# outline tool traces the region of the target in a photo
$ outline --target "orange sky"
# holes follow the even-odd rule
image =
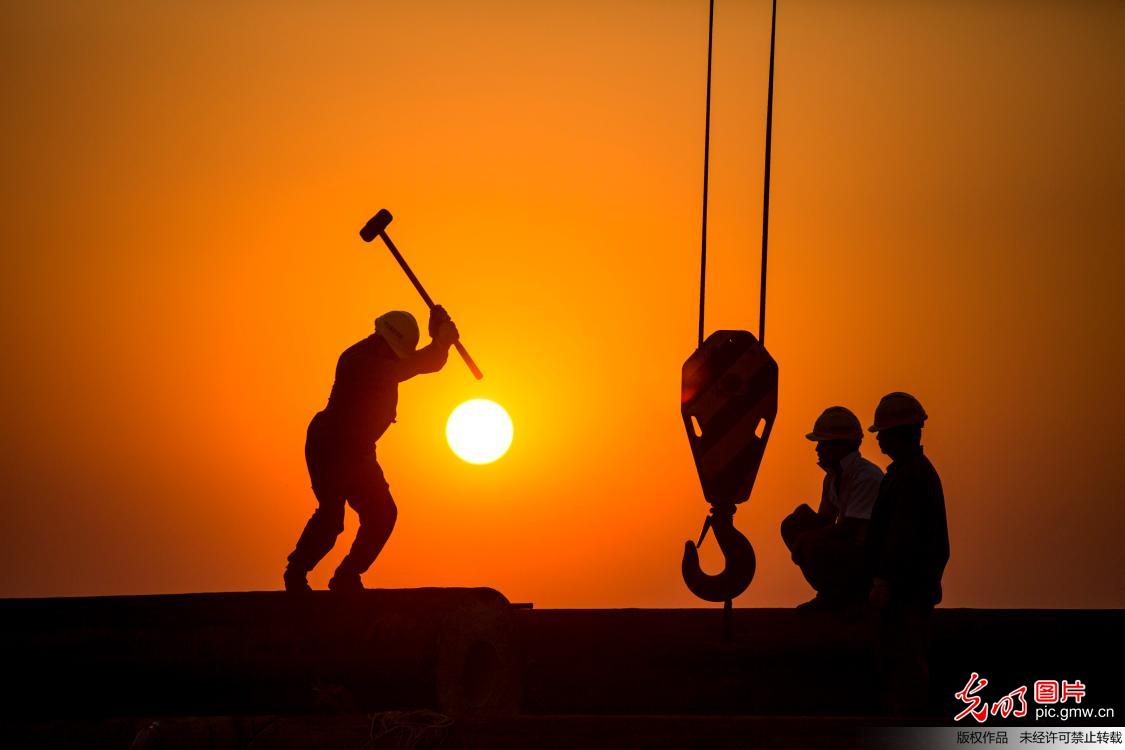
[[[314,504],[301,454],[306,423],[327,397],[336,356],[388,308],[423,309],[385,249],[360,243],[356,230],[381,206],[396,214],[391,233],[435,298],[450,310],[487,378],[477,384],[460,363],[403,387],[398,420],[378,448],[400,510],[399,525],[367,585],[488,585],[540,606],[695,606],[678,575],[683,540],[696,535],[706,513],[678,412],[680,366],[695,344],[707,2],[214,3],[20,3],[0,9],[2,198],[0,287],[5,429],[0,435],[0,596],[278,588],[284,559]],[[781,367],[781,408],[754,495],[735,519],[758,549],[759,573],[740,606],[794,605],[809,594],[778,538],[778,523],[800,501],[816,502],[821,475],[804,434],[821,407],[841,402],[868,421],[880,394],[900,388],[918,395],[931,415],[924,442],[946,485],[952,552],[945,585],[947,606],[1125,606],[1125,485],[1116,443],[1125,420],[1121,238],[1125,232],[1125,7],[1115,3],[781,2],[779,14],[768,345]],[[708,328],[756,328],[768,2],[717,3]],[[455,405],[474,396],[502,402],[515,420],[516,440],[505,459],[485,467],[463,464],[444,445],[444,420]],[[311,578],[320,587],[344,550],[337,549]],[[886,466],[872,439],[864,453]]]

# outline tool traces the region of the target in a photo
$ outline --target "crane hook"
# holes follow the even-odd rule
[[[751,542],[733,525],[734,504],[712,506],[698,542],[686,541],[681,568],[685,584],[696,596],[706,601],[717,602],[729,602],[744,592],[750,584],[756,571],[756,558]],[[712,529],[727,564],[722,571],[713,575],[705,573],[700,566],[698,548],[704,540],[708,530]]]

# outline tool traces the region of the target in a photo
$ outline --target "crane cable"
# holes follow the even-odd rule
[[[763,199],[762,237],[761,260],[760,295],[759,341],[764,348],[765,342],[767,260],[768,256],[768,232],[771,164],[773,94],[774,88],[774,60],[776,25],[776,10],[777,0],[772,0],[770,51],[768,83],[766,134]]]
[[[772,122],[774,79],[774,60],[776,32],[776,10],[777,0],[772,0],[767,106],[762,231],[759,323],[759,341],[764,347],[765,341],[767,264],[768,256],[768,231],[772,137]],[[704,339],[704,328],[708,210],[709,161],[714,11],[714,0],[710,0],[709,9],[704,160],[700,274],[700,297],[698,327],[698,346],[702,346]]]
[[[712,69],[713,41],[714,0],[710,0],[708,36],[705,131],[703,186],[701,248],[700,281],[700,295],[698,325],[698,341],[697,348],[702,346],[704,339],[704,330],[707,242],[708,212],[709,158]]]

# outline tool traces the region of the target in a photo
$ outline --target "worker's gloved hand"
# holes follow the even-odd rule
[[[890,587],[887,581],[879,578],[875,578],[869,594],[869,602],[875,609],[883,609],[889,604],[890,598]]]
[[[435,305],[430,312],[428,327],[428,331],[431,339],[438,339],[438,333],[442,325],[451,322],[450,316],[441,305]]]
[[[439,326],[433,339],[440,344],[446,346],[450,346],[459,339],[459,333],[457,327],[450,319]]]

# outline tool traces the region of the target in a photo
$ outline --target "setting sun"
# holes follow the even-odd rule
[[[504,455],[512,442],[513,426],[509,414],[499,405],[487,399],[474,399],[461,404],[451,414],[446,425],[446,434],[449,445],[456,455],[467,462],[475,464],[484,464],[492,462]]]

